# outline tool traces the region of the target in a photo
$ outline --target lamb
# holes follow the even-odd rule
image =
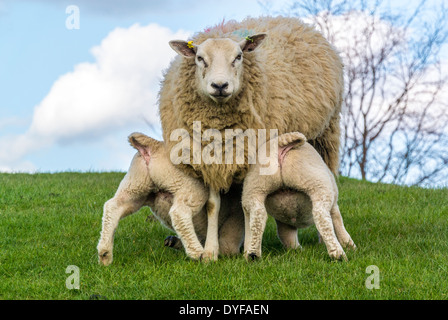
[[[184,173],[172,164],[164,144],[141,133],[134,133],[129,136],[129,143],[138,150],[132,161],[128,172],[122,180],[114,197],[106,202],[104,206],[103,221],[101,235],[97,248],[100,263],[107,266],[113,262],[113,239],[119,220],[137,211],[143,206],[147,205],[151,208],[154,214],[163,224],[177,233],[188,256],[194,259],[216,260],[219,253],[227,255],[239,253],[243,235],[243,212],[232,203],[240,194],[231,194],[220,207],[220,196],[206,188],[202,182]],[[165,245],[178,246],[174,238],[168,238]],[[204,208],[206,202],[208,209]],[[218,241],[218,231],[220,236]]]
[[[297,132],[280,135],[278,139],[278,155],[279,167],[276,173],[272,175],[260,175],[261,164],[252,165],[247,174],[243,186],[242,202],[245,218],[245,228],[244,253],[247,260],[251,260],[261,257],[261,244],[268,213],[275,218],[277,225],[277,234],[284,246],[288,248],[300,248],[297,236],[297,229],[308,227],[314,223],[327,248],[330,257],[338,260],[347,258],[342,246],[356,249],[355,244],[345,229],[337,202],[338,191],[334,176],[315,149],[307,142],[304,135]]]
[[[278,129],[279,134],[297,131],[304,133],[322,157],[333,173],[337,174],[339,162],[340,116],[343,88],[343,65],[337,52],[319,32],[295,18],[278,17],[246,18],[241,22],[230,21],[196,34],[188,41],[175,40],[170,42],[171,47],[179,54],[172,62],[165,74],[159,96],[159,106],[164,140],[169,150],[175,147],[178,141],[171,135],[178,129],[186,130],[192,136],[194,132],[194,121],[201,122],[201,132],[211,129],[221,132],[223,138],[225,130]],[[196,163],[190,159],[178,165],[180,169],[194,177],[200,178],[214,190],[228,191],[232,185],[241,184],[249,168],[249,162]],[[201,139],[201,148],[205,149],[208,140]]]

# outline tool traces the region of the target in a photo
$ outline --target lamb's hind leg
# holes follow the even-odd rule
[[[321,188],[319,194],[314,194],[310,195],[311,200],[313,204],[312,215],[313,213],[313,219],[317,229],[323,240],[327,248],[328,253],[331,258],[336,260],[347,259],[344,251],[336,236],[330,211],[333,205],[333,200],[330,191],[326,192],[324,191],[328,191]]]
[[[145,204],[145,197],[137,198],[133,197],[125,192],[119,192],[115,197],[107,201],[104,206],[104,211],[102,221],[102,227],[101,236],[97,247],[99,260],[100,263],[106,266],[110,265],[113,260],[113,246],[114,234],[120,220],[121,219],[139,210]]]
[[[245,217],[245,223],[249,225],[249,228],[246,227],[246,231],[244,245],[244,255],[247,260],[254,260],[261,257],[261,251],[262,239],[267,220],[267,213],[264,202],[266,196],[254,196],[248,199],[243,196],[243,209]]]
[[[330,211],[336,235],[339,241],[342,246],[347,248],[356,249],[356,246],[351,237],[346,230],[344,226],[342,217],[339,208],[337,204],[335,204]]]

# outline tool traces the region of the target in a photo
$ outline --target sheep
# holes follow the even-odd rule
[[[171,136],[176,129],[186,130],[191,136],[194,130],[193,121],[201,122],[201,133],[211,128],[220,131],[223,138],[225,130],[235,129],[278,129],[279,134],[297,131],[304,133],[322,157],[333,173],[337,175],[339,162],[340,116],[343,88],[343,65],[337,52],[318,31],[296,18],[278,17],[262,17],[258,18],[248,18],[240,22],[231,21],[195,34],[190,41],[172,40],[169,44],[178,54],[165,72],[159,95],[159,108],[164,140],[169,150],[173,149],[179,141]],[[232,185],[242,183],[249,167],[248,162],[240,163],[196,163],[190,159],[177,165],[180,169],[195,177],[200,178],[214,190],[228,191]],[[201,139],[202,150],[206,147],[207,140]]]
[[[120,219],[138,211],[141,207],[146,205],[150,207],[157,218],[167,227],[173,230],[178,234],[188,256],[193,259],[216,260],[219,252],[226,255],[238,254],[242,242],[243,232],[243,214],[240,208],[232,203],[241,194],[229,195],[221,208],[219,195],[210,193],[201,181],[186,174],[171,163],[164,144],[141,133],[134,133],[129,136],[129,143],[138,150],[133,158],[129,170],[121,182],[114,197],[105,203],[102,224],[101,236],[97,247],[99,262],[104,265],[110,265],[113,260],[113,238]],[[169,246],[178,247],[177,238],[170,237],[165,240],[165,245]],[[207,204],[208,210],[203,207]],[[220,237],[218,241],[218,229]]]
[[[357,248],[344,226],[341,214],[337,203],[338,191],[334,176],[316,150],[307,142],[304,135],[297,132],[280,135],[278,139],[278,169],[276,173],[271,175],[261,175],[259,169],[263,166],[258,163],[251,166],[243,183],[242,203],[245,219],[244,255],[248,261],[261,257],[261,244],[268,213],[276,220],[278,237],[284,246],[288,248],[300,248],[297,236],[297,229],[308,227],[314,223],[327,248],[328,253],[332,259],[347,259],[342,247]]]

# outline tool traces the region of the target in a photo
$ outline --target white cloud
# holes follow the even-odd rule
[[[378,61],[384,52],[389,52],[383,56],[382,69],[378,69],[376,75],[382,79],[377,81],[376,95],[372,99],[372,110],[369,114],[379,116],[386,112],[389,106],[402,94],[407,71],[402,69],[403,65],[414,59],[415,50],[412,46],[411,38],[420,36],[420,32],[411,25],[407,31],[400,26],[364,11],[352,11],[339,15],[331,15],[328,11],[324,11],[315,16],[304,20],[308,23],[314,24],[339,51],[344,64],[347,78],[350,71],[354,72],[357,76],[352,82],[351,93],[352,105],[362,105],[361,99],[364,99],[364,108],[370,108],[369,104],[365,102],[370,98],[368,94],[375,91],[363,87],[367,84],[361,82],[370,79],[361,77],[362,72],[370,72],[367,62],[373,58]],[[432,82],[439,78],[438,74],[448,67],[448,60],[442,58],[441,65],[430,65],[424,75],[415,82],[413,92],[419,92],[419,101],[413,93],[412,100],[407,101],[407,108],[420,111],[424,104],[429,102],[433,97],[431,93],[436,87]],[[439,112],[441,107],[446,108],[439,103],[447,100],[441,96],[447,93],[442,92],[434,108],[435,112]],[[387,82],[383,83],[382,80],[386,79],[385,73],[387,73]],[[426,91],[430,94],[425,95],[421,93]],[[362,122],[362,117],[358,120]]]
[[[94,137],[103,137],[119,129],[141,125],[143,121],[158,125],[159,121],[157,106],[157,95],[163,69],[168,66],[175,53],[168,45],[168,41],[174,39],[186,39],[190,34],[185,31],[173,32],[169,29],[156,24],[142,26],[135,24],[128,28],[116,28],[97,46],[90,50],[95,59],[95,63],[81,63],[75,66],[73,71],[63,75],[56,80],[46,97],[35,107],[31,125],[26,133],[19,135],[0,138],[0,171],[4,168],[14,168],[13,164],[18,163],[29,153],[55,144],[90,139]]]

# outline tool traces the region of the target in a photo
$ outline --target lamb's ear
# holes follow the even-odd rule
[[[247,37],[239,43],[241,48],[243,52],[251,52],[255,50],[264,40],[267,36],[267,35],[268,34],[262,33],[250,36]]]
[[[278,141],[279,147],[285,147],[290,146],[294,148],[300,147],[302,145],[308,140],[306,138],[302,133],[298,132],[290,132],[292,133],[287,133],[283,134],[278,137]]]
[[[192,41],[188,42],[181,40],[173,40],[169,42],[169,44],[174,51],[175,51],[179,54],[187,58],[192,58],[196,56],[197,46],[191,42]]]
[[[147,165],[148,165],[151,158],[151,154],[157,151],[157,150],[162,144],[163,143],[159,141],[145,135],[141,133],[132,133],[128,138],[129,143],[136,149],[137,149],[140,154],[144,159]]]

